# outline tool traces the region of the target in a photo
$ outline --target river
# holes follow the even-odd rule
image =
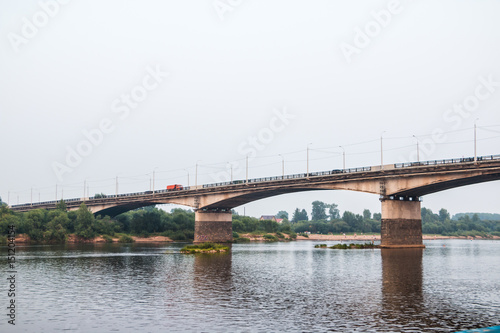
[[[338,250],[313,248],[320,242],[302,241],[283,243],[234,244],[230,254],[188,255],[178,253],[183,244],[118,244],[39,246],[16,246],[16,326],[7,323],[8,281],[4,278],[0,287],[3,311],[0,332],[299,332],[451,332],[474,328],[500,325],[500,241],[480,240],[434,240],[425,242],[426,249],[388,250]],[[322,242],[331,245],[337,242]]]

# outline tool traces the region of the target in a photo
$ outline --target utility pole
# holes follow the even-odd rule
[[[307,151],[307,164],[306,173],[308,179],[309,176],[309,145],[313,144],[312,143],[308,143],[306,151]]]
[[[31,207],[33,204],[33,198],[32,200],[33,194],[33,188],[31,188]]]
[[[381,151],[381,170],[383,170],[383,164],[384,166],[383,161],[383,134],[387,131],[383,131],[380,137]]]
[[[474,163],[477,163],[477,125],[476,123],[479,118],[476,118],[474,122]]]
[[[246,157],[246,184],[248,184],[248,168],[249,170],[248,161],[248,154]]]
[[[346,167],[345,166],[345,148],[344,150],[343,146],[339,146],[343,151],[343,169],[344,171]]]
[[[116,176],[115,187],[115,196],[117,199],[118,193],[118,176]]]
[[[197,188],[197,182],[198,166],[198,161],[195,166],[195,188]]]
[[[85,196],[86,192],[86,180],[84,180],[83,195],[83,201],[85,201],[85,200],[86,194]]]
[[[282,159],[282,179],[284,179],[284,158],[280,153],[279,155]]]
[[[414,135],[412,136],[416,139],[417,143],[417,162],[420,162],[419,151],[419,142],[418,138]]]
[[[57,185],[56,183],[55,197],[56,205],[57,203]]]

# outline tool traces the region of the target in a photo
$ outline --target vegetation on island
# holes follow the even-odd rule
[[[179,251],[182,253],[190,254],[201,253],[218,253],[225,252],[229,251],[229,247],[224,245],[210,242],[206,242],[201,244],[188,245],[184,247]]]
[[[367,249],[380,248],[380,246],[379,245],[375,245],[371,243],[358,244],[350,243],[352,244],[339,243],[341,244],[336,244],[332,246],[328,247],[331,249]]]

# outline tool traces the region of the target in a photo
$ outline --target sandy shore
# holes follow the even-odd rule
[[[332,235],[310,234],[309,237],[297,236],[297,240],[303,240],[326,241],[380,241],[380,235]],[[484,239],[478,236],[474,238],[465,236],[459,237],[436,235],[423,235],[423,240],[455,239]],[[264,241],[264,238],[261,236],[249,234],[240,234],[240,237],[244,237],[248,238],[252,241]],[[496,236],[491,236],[493,237],[487,239],[500,239],[500,237]]]

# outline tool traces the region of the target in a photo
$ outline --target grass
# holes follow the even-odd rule
[[[127,235],[124,235],[120,236],[120,237],[118,241],[120,243],[132,243],[136,241],[131,237]]]
[[[273,235],[269,234],[264,234],[263,237],[265,241],[278,241],[279,239],[279,238]]]
[[[362,249],[373,248],[377,248],[381,247],[379,245],[375,245],[371,243],[357,244],[352,243],[348,245],[346,244],[337,244],[329,247],[329,248],[334,249]]]
[[[112,237],[111,237],[108,235],[102,235],[102,237],[105,241],[107,243],[112,243],[113,241]]]
[[[183,253],[191,254],[198,253],[215,253],[226,252],[230,249],[228,248],[230,247],[219,244],[210,242],[204,242],[206,243],[192,245],[188,245],[184,247],[180,250],[182,254]]]
[[[233,238],[233,243],[246,243],[250,242],[250,239],[248,238],[243,237]]]

